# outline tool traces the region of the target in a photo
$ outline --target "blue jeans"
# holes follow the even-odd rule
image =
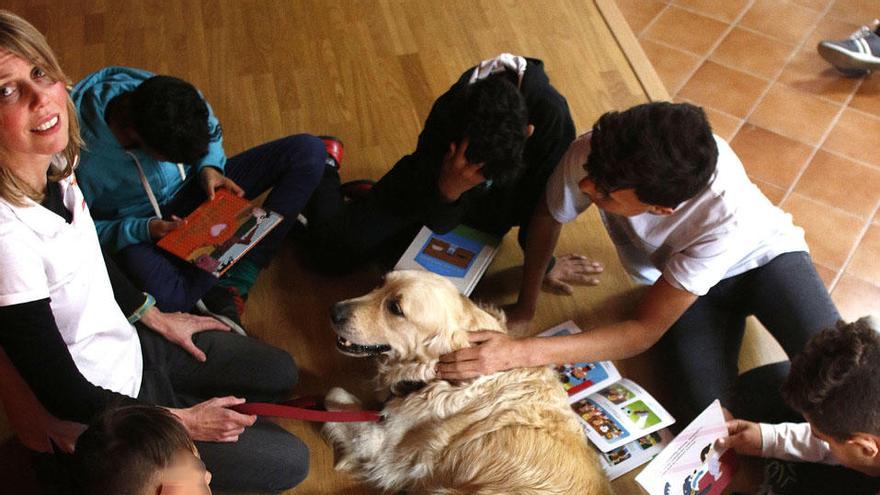
[[[211,398],[232,395],[245,398],[249,401],[275,402],[288,398],[298,379],[298,372],[293,360],[286,352],[253,339],[228,332],[211,331],[195,334],[193,341],[207,356],[206,362],[200,363],[180,347],[169,342],[153,331],[138,328],[144,361],[143,378],[138,400],[165,407],[186,408]],[[307,447],[301,440],[269,420],[259,418],[254,425],[245,429],[236,443],[196,442],[201,457],[212,474],[212,488],[231,491],[279,492],[301,483],[308,473],[309,455]]]
[[[691,306],[660,340],[661,351],[672,369],[673,374],[669,380],[676,403],[669,406],[679,413],[679,422],[683,426],[717,398],[738,417],[769,422],[799,420],[800,416],[787,407],[778,390],[788,374],[789,361],[761,366],[739,376],[737,364],[747,316],[754,315],[769,331],[791,358],[802,350],[811,336],[838,321],[840,316],[806,252],[792,252],[778,256],[765,265],[721,281]]]
[[[321,178],[327,154],[322,141],[317,137],[306,134],[298,134],[260,145],[232,157],[227,162],[224,173],[245,191],[245,196],[251,201],[271,188],[264,204],[265,208],[276,211],[286,219],[246,254],[245,258],[262,268],[267,266],[307,202]],[[160,309],[164,311],[188,311],[219,279],[171,255],[150,242],[129,246],[117,252],[116,261],[138,287],[154,296]],[[186,216],[207,199],[197,177],[193,177],[162,210],[166,217],[173,215]]]

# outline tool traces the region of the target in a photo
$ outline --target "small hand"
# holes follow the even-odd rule
[[[229,396],[207,400],[187,409],[169,409],[180,420],[193,440],[217,442],[236,442],[246,427],[253,425],[257,418],[255,415],[247,415],[236,412],[228,407],[244,403],[245,399]]]
[[[719,438],[716,442],[717,448],[722,449],[731,448],[738,453],[753,456],[760,456],[762,452],[762,438],[759,423],[736,419],[733,419],[726,422],[729,436],[725,438]]]
[[[244,197],[244,191],[233,181],[224,175],[216,168],[209,166],[201,168],[200,175],[200,183],[208,198],[212,200],[217,189],[222,187],[227,189],[239,197]]]
[[[598,285],[600,281],[597,275],[603,272],[604,268],[601,262],[592,260],[583,255],[573,254],[566,254],[558,257],[552,269],[544,277],[544,286],[554,293],[570,295],[573,291],[571,285]]]
[[[162,312],[154,306],[146,311],[140,320],[148,327],[161,335],[167,340],[178,345],[191,354],[200,362],[206,362],[206,356],[203,351],[196,346],[192,340],[193,335],[200,332],[212,330],[229,331],[229,327],[214,318],[179,312],[169,313]]]
[[[483,163],[472,164],[468,162],[465,153],[468,146],[468,139],[464,138],[460,143],[450,142],[449,150],[444,156],[438,181],[438,188],[442,196],[449,202],[457,201],[463,193],[480,184],[486,180],[482,173]]]
[[[159,240],[172,231],[184,225],[186,221],[172,214],[172,221],[164,220],[157,218],[151,219],[148,225],[148,229],[151,239],[155,240]]]
[[[525,347],[523,341],[514,339],[501,332],[484,330],[470,332],[468,338],[475,346],[458,350],[441,356],[437,367],[437,371],[440,378],[451,380],[466,379],[523,366],[526,359],[521,355]]]

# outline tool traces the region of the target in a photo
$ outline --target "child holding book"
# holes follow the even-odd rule
[[[880,488],[880,380],[880,322],[870,316],[848,324],[841,322],[813,336],[803,351],[792,360],[791,371],[782,388],[783,396],[792,407],[803,415],[807,422],[771,424],[734,419],[727,422],[730,436],[717,441],[720,447],[732,448],[741,454],[815,463],[839,464],[868,476],[864,477],[821,469],[823,476],[811,475],[810,469],[785,470],[792,475],[802,475],[801,480],[788,476],[775,482],[774,493],[828,493],[875,494]],[[831,479],[838,485],[846,480],[846,491],[840,486],[833,487],[828,484]]]

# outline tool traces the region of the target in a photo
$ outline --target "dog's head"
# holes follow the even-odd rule
[[[491,330],[504,331],[502,313],[492,315],[458,292],[450,281],[433,273],[415,270],[404,270],[387,273],[383,285],[363,296],[339,302],[332,306],[330,312],[332,324],[338,336],[337,348],[345,354],[358,357],[385,354],[394,360],[427,362],[434,361],[441,355],[470,345],[467,336],[468,330]]]

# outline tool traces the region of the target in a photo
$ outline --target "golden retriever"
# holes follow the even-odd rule
[[[468,346],[467,330],[484,329],[506,332],[501,311],[482,308],[458,293],[453,284],[441,277],[424,271],[398,271],[387,274],[384,285],[361,297],[340,302],[331,307],[331,319],[338,337],[337,346],[343,353],[354,356],[380,355],[378,383],[393,396],[384,405],[382,423],[327,423],[322,431],[337,451],[336,469],[350,471],[359,478],[386,491],[439,494],[611,494],[610,486],[599,466],[593,450],[588,447],[579,421],[567,402],[567,396],[552,370],[546,367],[509,370],[453,384],[436,378],[434,368],[440,355]],[[327,409],[358,409],[360,404],[357,398],[337,387],[326,395]],[[418,389],[402,396],[402,389]]]

